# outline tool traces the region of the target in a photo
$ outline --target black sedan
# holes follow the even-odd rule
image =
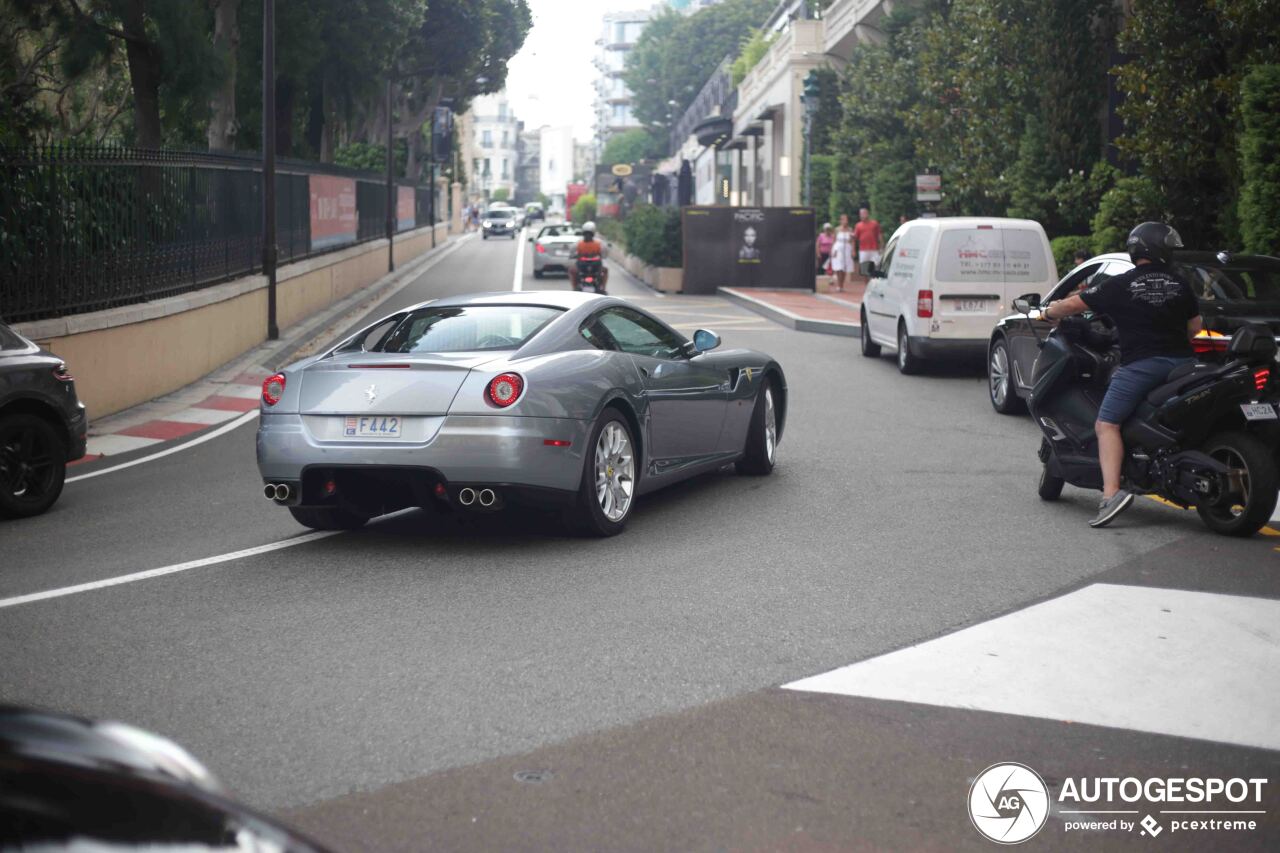
[[[62,360],[0,323],[0,516],[23,517],[43,513],[58,499],[63,486],[67,463],[85,455],[87,422],[84,406],[78,400],[72,376]]]
[[[1199,357],[1209,360],[1223,356],[1234,330],[1248,323],[1266,323],[1280,339],[1280,258],[1259,255],[1201,252],[1177,252],[1173,266],[1194,288],[1198,296],[1205,329],[1193,344]],[[1025,412],[1034,362],[1039,352],[1038,341],[1044,339],[1051,326],[1034,311],[1030,318],[1021,314],[1011,314],[998,321],[992,333],[987,359],[989,399],[997,412],[1008,414]],[[1091,286],[1102,279],[1129,271],[1134,265],[1126,253],[1111,253],[1094,257],[1069,272],[1041,302],[1064,299],[1082,285]],[[1104,318],[1098,318],[1099,325],[1110,323]]]

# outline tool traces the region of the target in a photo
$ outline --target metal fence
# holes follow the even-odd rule
[[[262,185],[260,156],[245,154],[214,154],[108,147],[56,146],[0,150],[0,318],[14,322],[93,311],[177,295],[262,269]],[[386,208],[385,176],[327,165],[278,158],[276,203],[279,258],[282,263],[350,244],[385,237]],[[355,181],[356,232],[341,244],[321,249],[312,246],[313,205],[310,176],[331,175]],[[415,222],[425,226],[431,206],[430,187],[415,187]]]

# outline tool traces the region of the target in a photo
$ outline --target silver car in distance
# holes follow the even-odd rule
[[[573,527],[595,536],[621,532],[638,496],[732,462],[741,473],[770,474],[787,411],[787,386],[781,366],[766,354],[748,350],[720,350],[717,334],[699,329],[691,341],[648,313],[618,298],[573,292],[506,292],[451,297],[420,304],[387,316],[326,352],[291,365],[264,381],[256,453],[266,496],[315,529],[355,529],[374,516],[413,506],[465,512],[492,512],[514,504],[559,508]]]

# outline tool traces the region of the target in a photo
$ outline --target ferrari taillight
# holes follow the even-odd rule
[[[535,245],[537,253],[542,254],[546,254],[546,248],[543,244],[537,243]]]
[[[1270,374],[1270,367],[1263,367],[1254,371],[1253,376],[1256,390],[1260,392],[1264,390],[1269,380]]]
[[[286,382],[286,376],[282,373],[278,373],[264,380],[262,387],[262,399],[265,404],[269,406],[274,406],[279,402],[283,395]]]
[[[922,290],[918,292],[917,307],[917,316],[920,318],[931,318],[933,315],[933,290]]]
[[[492,403],[501,408],[507,408],[518,400],[523,388],[523,379],[516,373],[505,373],[494,377],[489,384],[487,390],[487,395]]]

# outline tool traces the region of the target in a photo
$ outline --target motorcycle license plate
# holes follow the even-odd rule
[[[1261,404],[1241,404],[1241,408],[1246,419],[1250,421],[1277,420],[1278,416],[1273,404],[1263,403]]]
[[[401,430],[403,418],[399,416],[347,416],[344,421],[343,435],[347,438],[365,438],[398,439],[402,434]]]

